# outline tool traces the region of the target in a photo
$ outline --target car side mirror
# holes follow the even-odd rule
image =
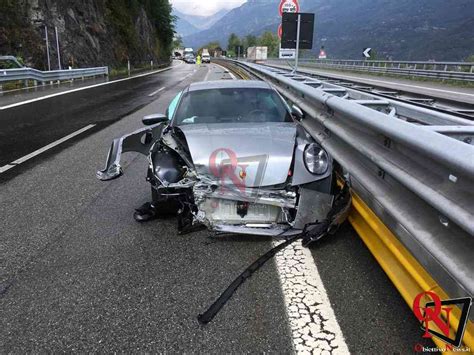
[[[296,118],[298,120],[302,120],[304,118],[304,114],[302,110],[297,106],[296,105],[292,105],[291,109],[291,113],[295,119]]]
[[[168,121],[168,119],[167,115],[163,114],[152,114],[143,117],[142,122],[145,125],[153,125],[159,123]]]

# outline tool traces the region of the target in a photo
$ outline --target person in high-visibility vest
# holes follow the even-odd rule
[[[199,65],[201,65],[201,56],[199,55],[198,54],[196,64]]]

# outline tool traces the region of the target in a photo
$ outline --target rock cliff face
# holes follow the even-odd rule
[[[0,55],[16,55],[22,57],[27,65],[41,69],[47,69],[45,26],[47,28],[52,70],[58,67],[57,50],[55,35],[55,28],[57,26],[62,66],[82,67],[108,65],[114,67],[125,66],[128,58],[135,65],[153,60],[157,63],[169,57],[173,33],[171,7],[167,0],[17,0],[0,0]]]

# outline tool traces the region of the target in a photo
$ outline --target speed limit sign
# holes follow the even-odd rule
[[[298,0],[281,0],[279,7],[279,12],[280,16],[282,16],[284,12],[296,13],[299,12],[299,5]]]

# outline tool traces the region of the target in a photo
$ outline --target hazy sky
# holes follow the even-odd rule
[[[239,6],[248,0],[171,0],[171,2],[176,9],[182,12],[187,14],[202,15],[206,16],[211,15],[222,9],[231,9]]]

